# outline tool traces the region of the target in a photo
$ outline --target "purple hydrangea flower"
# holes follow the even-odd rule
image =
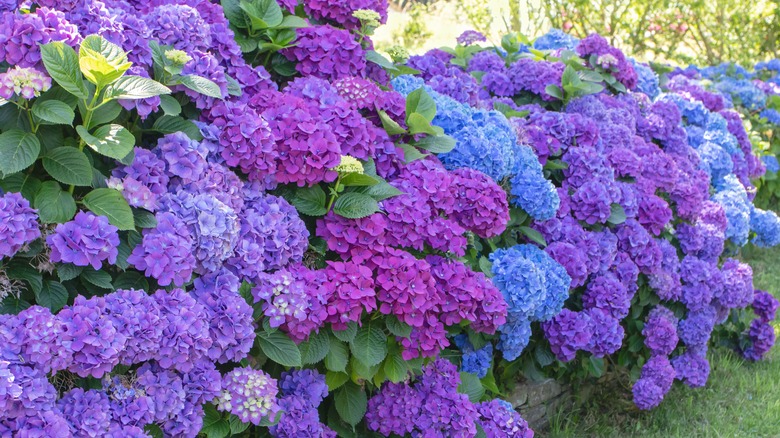
[[[194,254],[194,243],[185,223],[172,213],[164,212],[156,214],[157,228],[144,230],[142,242],[135,247],[128,258],[128,262],[140,270],[145,271],[145,275],[156,279],[161,286],[173,284],[180,288],[190,280],[196,264]]]
[[[766,291],[755,290],[752,306],[754,312],[762,322],[769,322],[775,319],[777,309],[780,307],[780,301],[779,301]]]
[[[591,340],[592,332],[588,329],[591,323],[589,315],[583,312],[575,312],[568,309],[563,309],[560,313],[555,316],[549,321],[543,322],[542,326],[545,336],[550,343],[551,349],[556,358],[563,362],[568,362],[574,359],[577,351],[584,349],[588,346]]]
[[[152,296],[160,310],[162,331],[159,348],[156,352],[155,359],[160,366],[165,369],[174,369],[184,372],[190,371],[195,365],[196,360],[207,355],[213,343],[209,330],[209,314],[205,307],[189,294],[180,289],[174,289],[170,292],[160,289]]]
[[[677,332],[677,327],[678,321],[672,311],[662,306],[658,306],[649,312],[646,322],[642,330],[642,334],[645,338],[645,345],[653,355],[668,355],[672,353],[676,347],[679,340]]]
[[[161,315],[161,310],[157,302],[142,290],[118,290],[105,297],[106,307],[105,312],[112,320],[115,327],[127,336],[127,341],[124,349],[120,354],[120,362],[125,365],[130,365],[147,361],[155,357],[158,351],[163,330]]]
[[[58,405],[63,415],[74,430],[76,436],[96,437],[101,436],[106,436],[110,427],[110,409],[108,396],[105,392],[93,389],[86,391],[80,388],[76,388],[67,392],[58,401]]]
[[[121,356],[127,342],[127,333],[123,333],[114,321],[107,308],[106,298],[100,297],[95,297],[88,299],[79,295],[72,306],[65,307],[58,315],[63,324],[63,330],[60,340],[62,346],[72,352],[73,361],[69,365],[68,370],[82,377],[90,376],[99,378],[111,370],[120,362]]]
[[[5,193],[0,199],[0,259],[13,256],[17,252],[41,236],[36,210],[32,209],[28,201],[22,197],[20,193]]]
[[[244,358],[252,347],[255,336],[253,320],[253,310],[243,297],[239,295],[240,282],[238,278],[228,271],[224,270],[215,274],[210,274],[195,280],[192,294],[205,309],[209,324],[209,332],[212,342],[208,352],[209,359],[218,363],[237,362]]]
[[[118,228],[110,224],[106,216],[97,216],[89,212],[78,212],[73,220],[57,226],[54,233],[48,236],[46,240],[51,249],[50,261],[71,263],[77,266],[92,266],[95,270],[100,269],[104,260],[112,264],[116,263],[119,243]]]
[[[236,246],[234,256],[228,261],[228,265],[233,268],[246,280],[253,281],[261,272],[277,270],[290,264],[300,262],[308,246],[309,233],[294,207],[283,198],[270,195],[264,195],[247,203],[241,215],[241,225],[240,238]]]
[[[362,76],[367,66],[364,50],[349,31],[335,28],[327,25],[297,29],[298,38],[294,47],[283,50],[282,54],[291,61],[297,62],[296,70],[304,76],[314,76],[330,80],[338,79],[347,76]]]

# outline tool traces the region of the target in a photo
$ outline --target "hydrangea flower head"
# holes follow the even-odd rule
[[[116,262],[119,243],[118,228],[110,224],[106,216],[97,216],[90,212],[78,212],[73,220],[57,226],[54,233],[48,236],[46,240],[51,250],[51,261],[71,263],[77,266],[92,266],[95,270],[100,269],[104,260],[112,264]]]
[[[24,68],[17,65],[0,74],[0,97],[7,99],[12,99],[15,95],[28,100],[40,96],[40,94],[50,89],[52,84],[50,77],[34,68]]]
[[[36,211],[32,209],[29,202],[18,193],[5,193],[0,198],[0,260],[4,257],[11,257],[27,245],[38,239],[41,235],[38,222],[38,217]]]
[[[276,400],[277,390],[277,381],[261,370],[253,370],[249,368],[237,368],[223,376],[222,391],[217,400],[217,406],[220,410],[234,414],[243,422],[258,425],[264,420],[274,421],[276,416],[280,409]]]

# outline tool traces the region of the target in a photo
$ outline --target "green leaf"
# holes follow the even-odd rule
[[[404,153],[404,160],[407,164],[417,160],[422,159],[428,156],[430,154],[425,154],[420,152],[417,148],[409,144],[402,144],[398,145],[403,149]]]
[[[170,134],[176,132],[183,132],[193,140],[199,141],[203,139],[199,129],[194,123],[181,117],[164,115],[155,121],[152,129],[163,134]]]
[[[427,119],[422,115],[418,113],[412,113],[407,116],[407,124],[409,127],[409,133],[414,135],[419,134],[426,134],[435,136],[441,133],[435,127],[431,125],[431,121]]]
[[[562,89],[559,86],[552,84],[545,86],[545,92],[550,96],[560,100],[563,100],[564,98]]]
[[[279,25],[283,22],[283,12],[276,0],[256,0],[252,1],[244,0],[239,1],[239,7],[245,12],[249,19],[252,30],[261,30],[269,28],[273,28]]]
[[[535,230],[529,227],[525,226],[519,227],[519,231],[524,235],[530,240],[534,242],[543,247],[548,246],[542,234]]]
[[[115,121],[119,116],[124,108],[116,101],[111,101],[99,107],[101,108],[94,112],[89,124],[86,128],[91,129],[98,126]],[[79,102],[79,107],[82,114],[86,112],[86,109],[83,102]]]
[[[534,351],[534,356],[537,362],[541,367],[545,367],[551,364],[556,360],[549,348],[545,347],[538,343]]]
[[[458,392],[468,395],[471,402],[476,403],[480,401],[485,392],[485,390],[479,378],[474,374],[464,372],[460,372],[461,383],[458,387]]]
[[[0,303],[0,314],[11,314],[15,315],[28,308],[32,306],[30,303],[12,295],[10,295],[3,299]]]
[[[357,332],[357,324],[353,322],[349,322],[345,330],[334,330],[332,331],[335,337],[338,339],[348,343],[352,341],[355,337]]]
[[[80,266],[78,266],[68,263],[57,264],[56,271],[61,282],[68,281],[74,279],[80,275],[84,268]]]
[[[6,176],[25,169],[35,162],[40,152],[41,146],[39,140],[32,134],[17,129],[13,129],[0,134],[0,171]]]
[[[43,286],[42,275],[26,260],[17,258],[9,261],[4,267],[9,278],[17,280],[22,280],[28,283],[31,289],[35,294],[39,294],[42,290]]]
[[[41,181],[37,178],[26,173],[16,173],[0,180],[0,188],[6,192],[18,192],[32,204],[34,204],[35,197],[41,186]]]
[[[266,356],[275,362],[288,367],[298,367],[302,366],[302,357],[297,345],[288,337],[280,331],[270,333],[259,333],[257,338],[261,349]]]
[[[397,383],[405,380],[409,373],[409,369],[406,363],[398,351],[394,351],[388,355],[384,363],[383,368],[386,378],[393,382]]]
[[[95,286],[99,287],[103,289],[108,289],[113,290],[114,288],[111,275],[107,272],[103,270],[96,270],[90,266],[87,266],[82,272],[80,276],[81,279]]]
[[[132,210],[123,196],[119,191],[107,188],[101,188],[93,190],[86,195],[83,200],[84,205],[95,214],[107,217],[110,223],[121,230],[135,230],[135,225]]]
[[[454,138],[447,135],[437,135],[435,136],[428,136],[423,138],[415,143],[415,146],[429,151],[433,153],[446,153],[452,151],[456,145],[456,141]]]
[[[121,160],[127,156],[133,149],[135,145],[135,138],[132,133],[121,125],[112,124],[98,127],[93,136],[83,125],[76,126],[76,130],[80,137],[94,150],[100,154],[114,159]]]
[[[579,76],[583,81],[594,82],[600,82],[604,81],[604,77],[599,73],[595,71],[591,70],[583,70],[579,72]]]
[[[42,162],[44,168],[53,178],[62,183],[70,185],[81,186],[91,186],[93,173],[89,160],[85,154],[74,147],[63,146],[50,151],[43,157]]]
[[[64,102],[56,100],[47,100],[43,101],[36,101],[33,105],[31,110],[33,115],[39,119],[48,123],[55,124],[71,125],[75,117],[75,114],[72,108]]]
[[[209,79],[196,75],[184,75],[179,78],[180,83],[191,90],[209,97],[219,99],[223,98],[221,90],[217,84]]]
[[[171,93],[170,89],[164,85],[152,79],[139,76],[128,75],[120,78],[108,87],[105,93],[105,99],[144,99],[163,95],[167,95]]]
[[[136,208],[132,208],[132,211],[135,225],[138,227],[143,229],[148,228],[155,228],[157,225],[157,221],[154,214],[148,211],[141,209]]]
[[[341,418],[347,423],[353,426],[357,425],[361,421],[365,414],[367,409],[367,397],[363,388],[351,382],[348,382],[337,391],[334,398],[336,410]]]
[[[231,433],[231,429],[230,424],[227,420],[223,418],[221,413],[217,411],[214,405],[210,403],[204,404],[204,410],[205,414],[203,420],[203,425],[200,432],[204,434],[209,438],[223,438],[227,436]]]
[[[357,219],[366,217],[378,211],[380,207],[375,199],[368,195],[356,192],[347,192],[338,197],[334,205],[333,211],[340,216],[350,219]]]
[[[502,393],[501,392],[496,383],[495,377],[492,366],[487,373],[485,377],[483,377],[480,381],[485,389],[490,391],[497,395]]]
[[[336,372],[345,372],[349,357],[349,352],[347,344],[330,335],[329,338],[329,349],[324,359],[325,366],[328,370]]]
[[[377,326],[376,322],[371,321],[366,323],[363,327],[359,328],[354,338],[350,344],[350,349],[354,357],[367,366],[373,366],[382,362],[387,354],[386,337],[383,330]]]
[[[350,360],[351,379],[355,382],[365,381],[369,381],[375,377],[381,368],[381,364],[377,364],[372,366],[369,366],[363,363],[359,360],[352,356]]]
[[[624,209],[620,204],[615,203],[611,205],[611,213],[607,221],[609,223],[614,225],[618,225],[623,223],[626,221],[627,217],[626,213]]]
[[[389,71],[396,71],[397,69],[395,65],[389,60],[379,53],[373,50],[370,50],[365,53],[366,60],[372,62]]]
[[[405,129],[394,120],[383,110],[379,110],[378,113],[384,129],[390,135],[397,135],[404,134],[408,131]]]
[[[172,116],[176,116],[180,114],[182,110],[180,103],[173,97],[169,95],[160,96],[160,107],[166,115]]]
[[[55,181],[47,181],[42,183],[38,192],[35,197],[34,207],[38,210],[39,219],[44,223],[63,223],[72,219],[76,213],[77,208],[74,198],[69,192],[62,190],[60,184]]]
[[[233,435],[237,435],[242,433],[248,429],[250,425],[249,423],[245,423],[240,420],[236,415],[230,414],[228,420],[230,427],[230,433]]]
[[[108,41],[104,38],[98,35],[89,35],[83,40],[79,49],[78,62],[82,73],[86,79],[100,89],[118,80],[133,64],[128,62],[126,53],[117,45]]]
[[[391,315],[386,318],[386,325],[391,334],[398,337],[404,338],[408,338],[411,334],[412,330],[411,326],[403,322],[399,321],[397,317]]]
[[[381,181],[369,175],[358,173],[351,173],[344,176],[341,180],[341,184],[348,187],[355,186],[372,186],[377,184]]]
[[[427,93],[423,87],[422,87],[408,94],[406,101],[406,113],[408,117],[415,113],[420,115],[430,123],[436,115],[436,104],[432,97]]]
[[[40,292],[35,294],[37,304],[47,308],[55,313],[64,307],[68,299],[68,292],[64,286],[59,282],[47,280],[43,282],[42,288]]]
[[[370,196],[376,200],[380,201],[403,194],[403,193],[395,187],[391,185],[385,181],[380,181],[379,184],[373,186],[367,187],[362,187],[357,190],[361,193],[364,193]]]
[[[301,355],[303,365],[315,364],[323,360],[329,352],[330,346],[330,339],[328,334],[323,330],[318,333],[312,333],[307,341],[302,342],[298,345]]]
[[[135,271],[129,271],[121,274],[113,281],[114,288],[128,290],[128,289],[143,290],[149,290],[149,284],[145,276]]]
[[[59,41],[46,44],[41,47],[41,57],[45,67],[50,76],[65,90],[80,99],[86,99],[88,95],[87,89],[83,81],[83,77],[79,71],[79,65],[78,56],[73,48]]]
[[[491,277],[493,276],[492,271],[492,264],[487,257],[483,256],[482,255],[479,259],[478,264],[480,269],[486,276]]]
[[[275,27],[278,29],[293,28],[304,28],[309,27],[309,23],[302,18],[294,15],[286,15],[280,24]]]
[[[325,207],[326,201],[326,196],[322,188],[318,184],[311,187],[297,188],[294,195],[291,200],[292,203],[300,213],[310,216],[324,216],[327,212]]]
[[[597,378],[601,377],[604,373],[605,367],[604,358],[598,358],[594,356],[590,356],[586,365],[588,371],[592,376]]]
[[[330,392],[331,392],[340,387],[350,380],[349,375],[343,372],[328,371],[326,374],[326,383]]]

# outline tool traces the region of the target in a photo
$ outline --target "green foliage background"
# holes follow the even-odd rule
[[[529,37],[538,37],[552,28],[560,28],[579,38],[596,31],[629,54],[643,61],[670,62],[677,64],[713,65],[730,60],[746,65],[780,56],[780,1],[776,0],[486,0],[391,0],[391,6],[396,11],[408,11],[421,5],[432,11],[455,7],[457,19],[490,36],[508,31],[520,32]],[[420,27],[435,26],[438,18],[432,14],[415,18],[416,24],[410,28],[419,32]],[[420,42],[419,33],[413,37],[399,38],[399,40]]]

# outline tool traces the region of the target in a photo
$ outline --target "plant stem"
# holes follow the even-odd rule
[[[332,191],[332,195],[326,207],[326,214],[330,211],[335,201],[338,196],[338,191],[340,187],[341,174],[339,176]]]

